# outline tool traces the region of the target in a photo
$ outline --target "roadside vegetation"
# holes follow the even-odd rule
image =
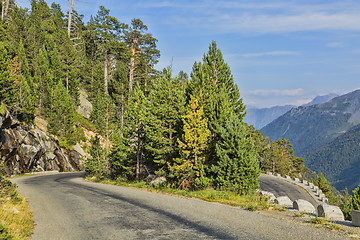
[[[34,228],[34,224],[32,220],[32,214],[27,203],[23,198],[16,190],[17,185],[12,183],[3,177],[0,170],[0,238],[5,240],[10,239],[28,239],[32,233]]]
[[[193,190],[187,190],[176,188],[169,187],[165,185],[157,186],[153,186],[145,181],[139,182],[129,182],[110,180],[109,179],[103,180],[93,177],[89,177],[85,178],[90,181],[106,184],[129,187],[146,190],[152,192],[156,192],[174,195],[182,197],[192,198],[196,198],[211,202],[216,202],[225,204],[233,206],[237,206],[245,209],[250,211],[263,210],[269,209],[272,205],[268,203],[268,197],[263,196],[256,192],[251,194],[245,195],[240,195],[230,191],[221,191],[213,189]]]

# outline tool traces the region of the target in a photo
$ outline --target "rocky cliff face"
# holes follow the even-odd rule
[[[5,110],[4,114],[0,114],[0,157],[3,162],[4,160],[4,173],[7,175],[20,174],[35,171],[46,171],[57,170],[63,172],[77,170],[83,170],[81,158],[86,156],[85,155],[80,146],[75,146],[72,150],[64,149],[60,146],[57,140],[45,134],[46,133],[39,129],[30,129],[23,125],[16,119],[10,115],[8,111]]]

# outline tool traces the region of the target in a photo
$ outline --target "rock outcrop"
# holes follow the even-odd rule
[[[92,111],[93,110],[93,106],[92,106],[91,102],[88,101],[87,98],[88,97],[86,93],[83,89],[81,89],[79,98],[80,104],[78,107],[77,112],[84,117],[84,118],[89,119]]]
[[[49,136],[39,128],[31,129],[22,124],[7,111],[5,110],[3,114],[0,114],[0,157],[1,161],[4,161],[4,171],[5,175],[10,175],[19,174],[36,171],[46,171],[57,170],[63,172],[77,170],[83,170],[81,159],[85,157],[80,145],[71,150],[62,148],[59,143],[55,138]]]

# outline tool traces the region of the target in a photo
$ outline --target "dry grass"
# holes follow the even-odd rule
[[[27,202],[20,197],[22,196],[17,195],[17,197],[21,198],[21,203],[19,199],[15,201],[10,197],[7,197],[0,200],[1,205],[0,210],[0,217],[1,221],[0,223],[8,229],[7,231],[10,236],[8,239],[29,239],[32,233],[34,226],[32,219],[32,214],[29,209]],[[0,234],[0,239],[2,239],[1,236]]]

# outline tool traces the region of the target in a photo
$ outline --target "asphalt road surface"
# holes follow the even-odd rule
[[[308,239],[341,239],[327,231],[298,224],[253,212],[246,211],[235,207],[193,199],[181,198],[174,196],[155,193],[128,188],[87,182],[83,179],[84,173],[64,173],[48,175],[16,178],[11,180],[19,185],[19,190],[27,199],[34,214],[34,219],[36,224],[32,239],[74,239],[78,240],[83,239]]]
[[[288,182],[282,179],[272,176],[266,175],[262,175],[259,177],[260,189],[266,191],[273,193],[276,197],[283,196],[287,196],[293,201],[300,199],[302,199],[308,201],[313,204],[316,209],[318,205],[318,204],[310,195],[307,191],[294,184]]]

